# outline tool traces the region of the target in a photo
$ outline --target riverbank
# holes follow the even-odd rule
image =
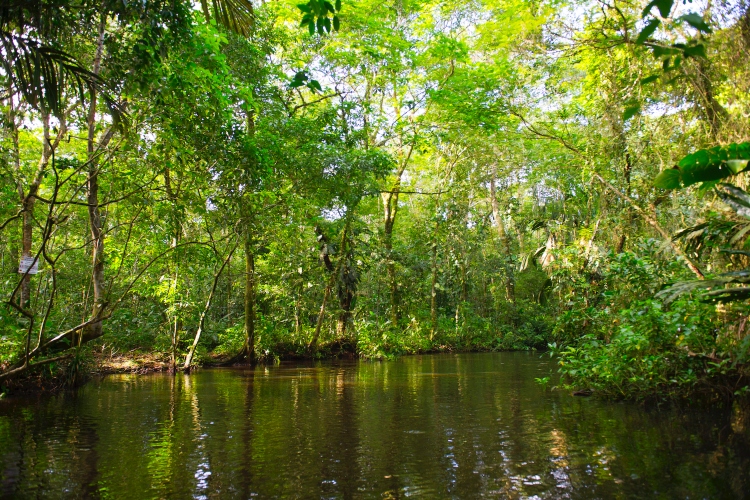
[[[386,349],[379,345],[377,349],[362,350],[362,346],[351,340],[338,340],[320,344],[315,351],[310,351],[306,346],[293,343],[279,343],[258,353],[256,363],[263,365],[272,365],[282,362],[298,361],[303,362],[348,359],[391,360],[403,356],[449,353],[470,353],[536,350],[536,348],[516,349],[493,348],[484,343],[479,345],[456,345],[438,342],[421,345],[401,343]],[[101,346],[90,345],[83,348],[76,365],[79,386],[92,378],[115,374],[146,374],[170,371],[170,355],[166,352],[158,352],[135,349],[123,352]],[[70,373],[73,359],[48,365],[38,370],[29,372],[0,384],[0,394],[56,393],[70,385]],[[236,354],[219,351],[199,352],[194,361],[194,368],[248,365],[244,360],[239,360]]]

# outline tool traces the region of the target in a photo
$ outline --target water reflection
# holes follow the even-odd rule
[[[531,354],[504,353],[409,357],[386,363],[327,364],[235,370],[205,370],[191,376],[116,376],[88,385],[76,394],[35,401],[11,400],[0,403],[0,494],[4,497],[197,498],[546,498],[636,497],[741,498],[750,490],[750,448],[745,414],[698,411],[646,410],[635,405],[606,403],[543,390],[533,380],[550,372],[549,362]]]

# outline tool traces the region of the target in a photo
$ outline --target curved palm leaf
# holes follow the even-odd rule
[[[208,0],[201,0],[201,5],[204,15],[208,21],[212,16],[218,24],[235,33],[242,36],[249,36],[253,27],[255,18],[253,7],[250,0],[211,0],[211,5],[209,10]]]
[[[12,89],[21,94],[24,100],[36,109],[44,109],[58,116],[62,114],[63,98],[66,85],[72,85],[84,100],[86,90],[94,91],[102,97],[115,121],[120,123],[126,115],[122,105],[113,99],[103,80],[98,76],[80,64],[72,55],[28,37],[0,29],[0,50],[2,57],[1,66],[10,81]]]

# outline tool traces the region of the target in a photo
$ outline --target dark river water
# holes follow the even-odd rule
[[[641,406],[571,396],[568,392],[546,390],[533,379],[548,375],[554,367],[548,359],[529,353],[406,356],[395,361],[262,367],[254,369],[206,369],[191,375],[112,376],[88,384],[77,392],[43,399],[0,401],[0,497],[9,498],[457,498],[750,498],[750,437],[737,413],[670,409],[645,409]]]

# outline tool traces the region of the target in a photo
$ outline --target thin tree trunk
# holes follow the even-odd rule
[[[311,353],[316,351],[319,338],[325,314],[326,307],[328,299],[331,293],[332,288],[335,281],[335,275],[332,274],[329,279],[325,289],[323,298],[316,323],[316,327],[312,339],[308,345],[308,349]]]
[[[184,371],[190,368],[194,354],[204,328],[205,317],[209,310],[221,275],[224,269],[227,265],[237,246],[234,246],[227,257],[223,262],[220,268],[214,277],[212,287],[204,308],[200,316],[199,323],[193,342],[186,357],[183,367]]]
[[[390,302],[390,318],[391,322],[394,326],[398,324],[399,317],[398,302],[398,289],[395,262],[393,256],[393,229],[397,213],[398,203],[398,190],[400,187],[400,182],[403,171],[400,169],[398,179],[394,186],[392,191],[383,196],[385,216],[383,242],[386,258],[386,272],[388,281]]]

